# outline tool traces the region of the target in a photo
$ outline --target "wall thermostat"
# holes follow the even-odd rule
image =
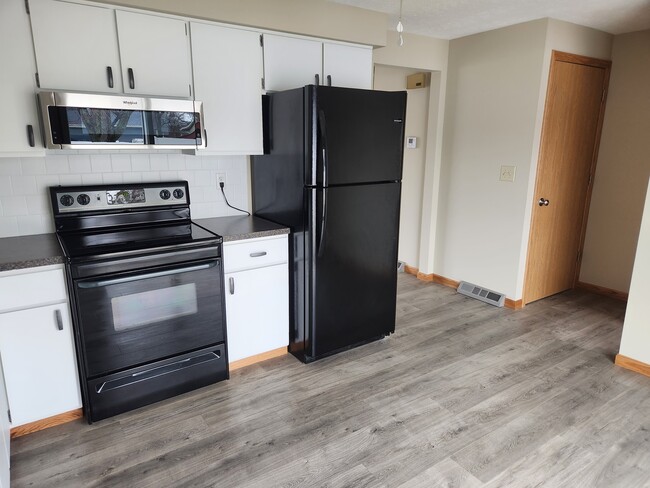
[[[408,136],[407,139],[407,148],[416,148],[417,146],[417,137],[412,136]]]

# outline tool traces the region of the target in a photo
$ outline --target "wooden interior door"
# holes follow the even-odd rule
[[[611,62],[554,51],[551,63],[542,132],[528,251],[524,296],[524,302],[528,303],[574,287],[578,274],[594,171],[603,119],[606,94]]]

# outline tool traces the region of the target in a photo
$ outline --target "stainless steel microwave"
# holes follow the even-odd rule
[[[49,149],[187,149],[204,148],[202,102],[179,99],[167,99],[66,92],[39,92],[38,97],[44,128],[44,146]]]

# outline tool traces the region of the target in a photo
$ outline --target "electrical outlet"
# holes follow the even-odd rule
[[[224,173],[216,173],[217,187],[218,188],[219,188],[221,183],[223,183],[225,187],[226,181],[226,174]]]
[[[500,171],[500,181],[513,182],[514,182],[515,178],[516,166],[506,165],[502,165]]]

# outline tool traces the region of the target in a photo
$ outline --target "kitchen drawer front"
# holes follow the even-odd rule
[[[288,261],[288,243],[286,234],[267,238],[258,238],[224,243],[224,273],[247,269],[251,269],[285,263]]]
[[[5,274],[0,274],[0,313],[12,310],[16,310],[53,303],[67,301],[66,287],[63,269],[52,269],[44,271],[34,271],[33,267],[29,272],[16,274],[9,272]]]

